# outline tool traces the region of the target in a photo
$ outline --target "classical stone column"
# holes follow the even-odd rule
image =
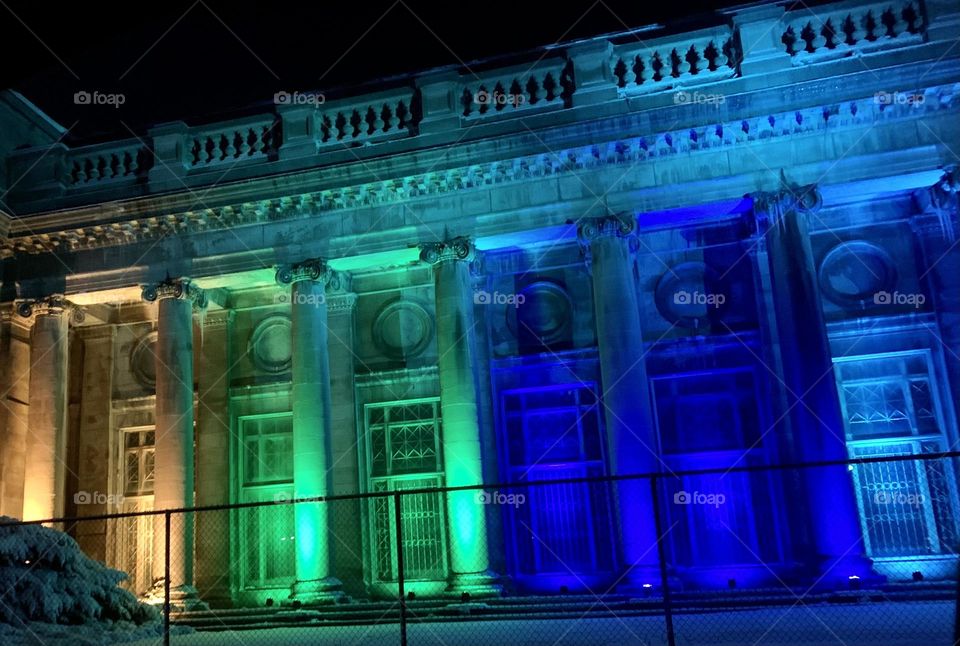
[[[584,220],[579,227],[578,236],[591,269],[602,386],[602,398],[606,427],[610,469],[613,475],[658,472],[663,468],[658,453],[657,433],[645,363],[645,355],[635,274],[636,222],[631,216],[611,216]],[[649,482],[645,480],[627,480],[615,485],[622,549],[625,571],[619,583],[626,589],[659,582],[657,539],[653,502]]]
[[[808,218],[819,208],[821,199],[815,186],[791,187],[785,185],[781,190],[754,195],[754,218],[759,244],[764,245],[769,264],[769,280],[776,320],[787,409],[781,412],[790,420],[792,452],[798,462],[843,460],[848,457],[843,416],[836,384],[810,240]],[[799,474],[808,507],[807,519],[813,544],[812,564],[817,568],[816,578],[821,586],[846,586],[851,576],[876,578],[864,553],[863,539],[851,474],[845,466],[801,470]]]
[[[421,245],[421,259],[432,265],[435,284],[436,330],[442,425],[443,462],[446,486],[453,487],[483,484],[480,429],[478,416],[477,353],[470,271],[470,264],[475,258],[475,249],[468,239],[460,237],[448,241]],[[450,575],[448,592],[457,594],[468,593],[472,596],[486,596],[498,594],[500,590],[496,576],[490,570],[484,505],[478,503],[475,490],[446,493]]]
[[[30,343],[29,424],[26,449],[23,514],[23,520],[35,520],[55,517],[63,515],[66,471],[66,447],[68,356],[68,321],[72,312],[80,312],[60,296],[52,296],[38,301],[21,301],[17,307],[19,314],[25,318],[34,317]]]
[[[154,508],[158,510],[186,508],[194,506],[194,392],[193,363],[193,309],[207,307],[206,294],[187,279],[180,278],[146,286],[142,290],[143,299],[157,304],[155,439],[155,469]],[[169,585],[172,599],[190,605],[195,599],[193,559],[194,514],[175,514],[171,516]],[[154,532],[154,580],[164,577],[165,534],[162,516],[158,516]]]
[[[910,220],[923,252],[924,260],[923,278],[929,283],[937,317],[940,341],[944,349],[943,354],[955,416],[960,426],[960,240],[957,236],[960,231],[960,216],[958,212],[958,191],[960,187],[960,167],[952,166],[946,169],[941,181],[931,188],[915,192],[914,197],[919,213]]]
[[[326,286],[337,287],[342,277],[330,269],[323,260],[313,259],[291,266],[278,268],[276,279],[281,285],[291,285],[292,353],[292,387],[294,466],[294,496],[298,499],[328,496],[330,479],[331,401]],[[291,591],[290,599],[306,603],[333,601],[342,594],[340,581],[331,574],[332,563],[329,503],[314,501],[297,503],[294,508],[296,557],[296,580]]]

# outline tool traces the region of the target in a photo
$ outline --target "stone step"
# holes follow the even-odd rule
[[[623,595],[598,597],[586,595],[532,597],[508,596],[463,603],[440,599],[414,599],[407,602],[407,621],[458,621],[468,618],[472,620],[533,619],[538,620],[663,614],[663,604],[661,598],[633,598]],[[399,622],[399,605],[389,601],[349,601],[340,603],[294,609],[282,607],[245,608],[214,611],[199,611],[179,613],[173,617],[174,624],[190,626],[199,630],[236,630],[309,624],[338,626],[390,624]],[[812,595],[785,589],[685,592],[673,595],[672,606],[676,614],[794,605],[801,596],[806,604],[869,603],[904,601],[954,600],[956,593],[953,583],[940,583],[888,586],[881,590],[862,590]]]

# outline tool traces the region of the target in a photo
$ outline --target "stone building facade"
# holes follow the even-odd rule
[[[0,513],[34,519],[406,489],[937,452],[957,448],[960,392],[960,256],[957,197],[960,138],[960,12],[953,2],[851,1],[789,11],[776,2],[717,13],[696,32],[661,28],[576,42],[488,64],[424,72],[346,95],[301,102],[295,93],[229,123],[165,123],[129,138],[88,145],[65,146],[62,128],[14,91],[0,94],[0,188],[6,208],[0,219]],[[744,473],[685,479],[665,497],[698,490],[724,493],[723,528],[686,507],[667,505],[675,575],[691,586],[726,586],[730,579],[759,584],[775,574],[837,577],[922,571],[927,578],[947,577],[954,567],[960,509],[954,469],[898,464],[820,470],[796,482]],[[616,497],[582,486],[542,489],[521,508],[477,504],[474,492],[416,495],[400,519],[409,525],[409,583],[421,594],[494,592],[504,579],[531,592],[645,580],[656,567],[650,490],[625,485]],[[354,500],[201,515],[171,530],[172,583],[179,592],[238,603],[261,603],[267,598],[396,592],[392,510]],[[133,587],[144,592],[157,576],[162,532],[149,519],[79,523],[73,533],[87,552],[131,574]],[[923,505],[877,519],[876,493],[892,489],[922,495]],[[540,527],[544,541],[530,541],[529,526]]]

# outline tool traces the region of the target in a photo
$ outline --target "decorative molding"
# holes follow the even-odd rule
[[[423,367],[413,368],[401,368],[401,369],[357,374],[354,381],[357,388],[401,386],[411,386],[420,381],[439,378],[439,371],[437,365],[428,365]]]
[[[81,327],[77,330],[80,337],[85,340],[94,340],[112,338],[115,336],[116,329],[115,325],[107,323],[107,324],[90,325]]]
[[[316,216],[328,212],[387,205],[419,197],[436,196],[504,184],[619,165],[628,167],[681,154],[716,151],[760,141],[775,141],[916,118],[933,112],[956,111],[960,104],[960,96],[952,84],[918,89],[911,93],[925,96],[923,104],[879,103],[875,95],[838,103],[828,103],[798,110],[760,114],[749,117],[597,143],[509,159],[300,194],[215,207],[162,213],[110,223],[72,226],[66,229],[26,234],[0,240],[0,258],[21,254],[37,254],[97,249],[160,239]]]
[[[208,298],[205,291],[194,284],[190,279],[184,278],[173,279],[168,278],[160,282],[142,286],[142,298],[148,302],[153,302],[167,298],[171,298],[191,301],[195,309],[202,310],[208,306]]]
[[[19,317],[33,321],[39,316],[59,316],[65,313],[69,315],[68,322],[73,325],[81,325],[86,318],[85,313],[81,307],[69,301],[62,294],[55,294],[36,299],[19,299],[15,301],[15,308]]]
[[[357,294],[352,292],[344,291],[327,295],[327,301],[328,313],[332,315],[337,314],[352,312],[355,308],[358,298]]]
[[[217,310],[208,310],[200,321],[204,330],[218,330],[227,329],[230,321],[234,313],[232,309],[221,309]]]

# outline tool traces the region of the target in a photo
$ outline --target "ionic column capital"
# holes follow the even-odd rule
[[[469,237],[457,236],[444,241],[429,242],[420,244],[420,261],[433,265],[449,261],[461,261],[469,263],[478,260],[479,255],[474,243]]]
[[[781,184],[778,189],[770,191],[761,191],[750,194],[753,204],[753,223],[756,235],[761,236],[769,229],[789,214],[802,215],[816,214],[822,206],[822,196],[817,185],[813,184],[801,186],[789,184],[785,178],[781,178]]]
[[[190,279],[185,278],[167,279],[159,282],[142,286],[142,297],[145,301],[152,302],[158,301],[168,298],[191,301],[194,308],[202,310],[208,306],[208,299],[205,291],[194,284]]]
[[[582,219],[578,226],[577,234],[579,243],[585,247],[595,240],[605,237],[613,237],[629,239],[632,243],[636,238],[637,228],[636,219],[630,214],[610,214],[603,216]]]
[[[579,244],[587,270],[592,273],[594,251],[592,247],[594,242],[604,239],[617,239],[624,240],[628,247],[628,251],[631,256],[639,250],[639,242],[636,219],[633,215],[621,213],[582,219],[578,225],[577,235]]]
[[[960,210],[960,166],[956,165],[944,166],[942,177],[932,186],[917,190],[913,194],[917,212],[911,219],[911,226],[919,236],[939,236],[952,243],[956,238],[956,228]]]
[[[15,303],[15,309],[19,317],[23,319],[29,319],[31,323],[39,316],[55,316],[68,315],[68,322],[75,325],[83,323],[85,319],[85,313],[81,307],[69,301],[61,294],[54,294],[37,299],[18,299]]]
[[[288,286],[303,281],[311,281],[322,283],[329,292],[344,291],[349,289],[349,275],[331,268],[326,260],[321,258],[311,258],[297,263],[278,265],[276,271],[275,279],[278,284]]]

